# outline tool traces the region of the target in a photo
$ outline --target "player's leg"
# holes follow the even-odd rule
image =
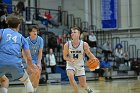
[[[88,86],[86,81],[85,70],[80,70],[76,72],[76,76],[78,76],[79,83],[82,89],[83,89],[87,91],[87,93],[93,93],[93,92]]]
[[[111,79],[112,73],[111,69],[110,68],[106,68],[104,69],[105,71],[105,79],[107,80]]]
[[[109,70],[109,74],[108,77],[109,75],[109,80],[112,80],[112,70],[114,69],[110,68]]]
[[[80,86],[88,92],[86,93],[93,93],[93,92],[88,86],[86,80],[86,76],[79,76],[78,78]]]
[[[13,68],[12,69],[10,72],[12,76],[12,79],[15,79],[13,80],[17,79],[23,83],[25,85],[26,93],[33,93],[34,92],[32,84],[27,73],[24,69],[22,64],[21,63],[17,63],[15,64],[11,64],[9,68]]]
[[[105,74],[104,72],[105,80],[108,80],[108,68],[104,68]]]
[[[39,69],[36,65],[35,63],[34,65],[34,69],[32,73],[30,73],[30,79],[32,83],[35,93],[37,92],[37,89],[39,85],[39,82],[41,73],[41,69]],[[27,69],[27,71],[28,71],[28,70]]]
[[[38,69],[35,69],[33,73],[30,75],[30,79],[34,88],[34,91],[37,92],[37,89],[39,85],[40,76],[41,72],[41,70],[37,68]]]
[[[74,78],[74,71],[72,70],[67,70],[67,75],[69,79],[70,84],[72,87],[74,91],[74,93],[79,93],[78,88],[78,86]]]
[[[1,90],[0,89],[1,92],[0,93],[7,93],[8,91],[9,83],[9,79],[4,75],[1,77],[0,78]]]

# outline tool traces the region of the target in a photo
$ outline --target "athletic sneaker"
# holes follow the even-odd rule
[[[93,93],[93,90],[91,89],[86,89],[87,93]]]

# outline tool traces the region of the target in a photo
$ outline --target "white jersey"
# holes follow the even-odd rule
[[[71,62],[67,62],[67,68],[68,70],[70,65],[70,67],[73,66],[76,68],[77,67],[82,67],[84,70],[84,41],[80,40],[80,42],[78,46],[76,48],[74,47],[73,46],[71,41],[68,41],[69,55],[71,58],[74,58],[74,64],[71,64]]]

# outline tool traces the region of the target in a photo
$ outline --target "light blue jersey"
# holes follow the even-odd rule
[[[22,62],[21,53],[21,49],[29,49],[29,46],[27,40],[19,33],[9,28],[5,29],[1,29],[0,31],[0,35],[2,38],[2,40],[0,42],[0,63],[7,63],[5,64],[10,63],[20,63]]]
[[[21,66],[23,66],[22,63],[21,53],[21,49],[28,50],[29,50],[29,46],[27,40],[19,33],[9,28],[5,29],[0,29],[0,37],[2,37],[2,39],[0,41],[0,77],[4,76],[3,75],[7,74],[7,73],[12,75],[12,78],[13,80],[21,78],[24,74],[24,68]]]
[[[40,36],[36,36],[38,37],[34,40],[30,40],[32,39],[29,37],[27,37],[27,41],[28,41],[31,54],[32,58],[32,62],[35,64],[37,64],[38,60],[39,49],[42,48],[43,50],[43,40]]]

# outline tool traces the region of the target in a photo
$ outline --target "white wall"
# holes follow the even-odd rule
[[[130,0],[118,0],[118,9],[119,9],[118,12],[118,20],[119,18],[118,22],[119,28],[128,28],[129,23],[128,25],[128,18],[129,20],[128,15],[128,1]],[[119,7],[120,7],[121,8],[119,8]]]
[[[140,0],[131,0],[132,4],[132,26],[135,27],[140,27]]]
[[[84,4],[84,0],[64,0],[64,10],[68,11],[69,14],[74,14],[76,18],[77,17],[81,17],[82,21],[85,20],[84,13],[85,13],[84,9],[85,11]],[[87,11],[87,13],[88,13],[88,12]]]
[[[118,17],[119,21],[118,19],[119,23],[117,24],[119,24],[119,28],[128,28],[129,26],[129,21],[130,23],[130,27],[131,27],[135,28],[140,27],[140,0],[124,0],[118,0],[119,4],[118,2],[118,10],[119,8],[118,13]],[[130,5],[129,2],[129,1],[130,1]]]
[[[93,14],[94,16],[93,16],[93,22],[95,22],[95,24],[93,24],[97,26],[97,29],[100,29],[101,28],[101,0],[93,0],[93,10],[97,11]],[[95,5],[95,7],[94,6]],[[94,9],[95,8],[95,9]]]
[[[58,9],[58,6],[62,6],[64,10],[68,11],[70,15],[71,14],[74,14],[76,18],[77,17],[81,17],[82,21],[86,21],[88,19],[89,24],[91,24],[91,19],[90,4],[90,0],[38,0],[38,5],[40,8],[53,9]],[[118,0],[118,27],[121,28],[128,28],[129,26],[136,27],[140,27],[140,0],[123,0]],[[99,30],[101,27],[101,0],[92,0],[93,4],[92,2],[93,8],[92,7],[93,12],[92,16],[93,20],[93,25],[96,25]],[[17,2],[17,0],[13,0],[13,4],[16,4]],[[87,2],[87,4],[85,7],[85,2]],[[130,1],[130,8],[129,5],[129,1]],[[27,4],[27,0],[25,0],[26,2]],[[35,0],[30,0],[33,1]],[[26,3],[25,5],[27,5]],[[87,9],[89,10],[86,10]]]
[[[61,0],[38,0],[38,3],[40,8],[53,9],[58,9],[58,6],[61,6]]]

